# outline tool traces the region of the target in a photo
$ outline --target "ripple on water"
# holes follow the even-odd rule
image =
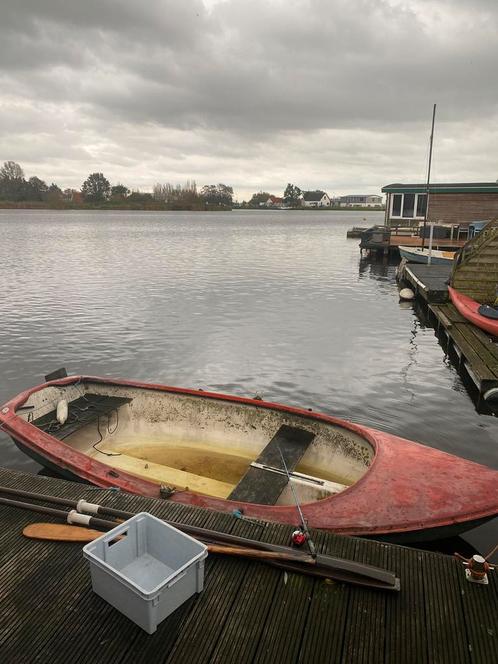
[[[1,279],[4,284],[0,333],[1,401],[40,381],[45,373],[64,364],[72,372],[128,377],[176,385],[208,388],[248,396],[260,393],[267,399],[302,406],[367,424],[498,468],[498,426],[495,419],[477,414],[459,376],[447,360],[431,328],[420,322],[412,308],[399,305],[394,266],[360,261],[358,241],[345,239],[347,227],[365,224],[362,213],[241,213],[222,214],[18,211],[1,210],[0,217],[2,244]],[[1,440],[3,462],[20,468],[31,465],[3,436]],[[382,223],[383,213],[369,213],[367,223]]]

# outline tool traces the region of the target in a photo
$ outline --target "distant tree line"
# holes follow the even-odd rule
[[[206,185],[198,192],[195,181],[187,181],[185,185],[159,184],[154,185],[152,193],[133,191],[121,183],[112,186],[102,172],[91,173],[82,184],[81,190],[69,189],[62,190],[56,183],[48,184],[36,176],[26,179],[23,170],[20,165],[12,161],[6,161],[0,169],[0,201],[18,204],[24,203],[43,206],[64,206],[141,207],[153,209],[203,209],[231,207],[233,203],[233,188],[224,184]]]
[[[26,180],[22,169],[19,164],[12,161],[6,161],[0,169],[0,199],[16,202],[21,201],[49,201],[60,196],[62,192],[58,186],[54,183],[48,185],[42,180],[35,176]]]
[[[300,204],[303,191],[298,186],[288,183],[282,199],[279,199],[286,207],[298,207]],[[261,191],[252,195],[251,199],[247,203],[243,203],[243,207],[259,208],[265,206],[271,197],[278,198],[267,192]]]
[[[199,192],[195,181],[187,181],[185,185],[172,185],[171,183],[155,184],[153,188],[153,196],[156,200],[160,200],[173,206],[178,205],[204,203],[208,205],[227,206],[232,206],[233,202],[233,188],[224,184],[212,185],[205,185]]]

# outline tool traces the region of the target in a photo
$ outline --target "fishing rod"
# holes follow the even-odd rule
[[[285,459],[280,447],[278,448],[282,461],[288,480],[299,515],[301,522],[301,528],[305,534],[308,546],[311,554],[313,558],[316,558],[317,554],[315,546],[308,528],[307,523],[302,512],[300,504],[294,487],[292,483],[289,471],[286,464]]]
[[[254,550],[284,554],[282,558],[267,560],[269,564],[287,570],[314,576],[381,590],[399,591],[399,580],[393,572],[367,564],[323,554],[308,555],[289,547],[221,532],[164,519],[164,522],[202,541],[207,545],[212,544],[247,548],[248,557],[255,557]],[[83,499],[77,500],[25,491],[12,487],[0,486],[0,494],[9,494],[18,498],[41,501],[72,508],[70,512],[47,507],[30,502],[21,502],[0,497],[0,505],[44,513],[69,523],[81,525],[102,530],[108,530],[117,525],[116,521],[110,521],[99,517],[109,517],[127,520],[136,514],[89,502]],[[90,512],[91,517],[81,512]]]

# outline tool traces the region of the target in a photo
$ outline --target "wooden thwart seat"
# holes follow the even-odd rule
[[[257,466],[268,466],[284,470],[280,450],[290,473],[294,470],[314,438],[316,434],[305,430],[283,424],[256,460]],[[273,472],[264,468],[251,466],[228,497],[230,500],[269,505],[275,504],[289,481],[287,475]]]
[[[117,397],[89,393],[75,400],[68,403],[68,417],[65,423],[61,425],[57,420],[55,410],[33,421],[34,425],[58,439],[62,440],[92,422],[96,421],[100,416],[107,415],[121,406],[133,400],[131,398]]]

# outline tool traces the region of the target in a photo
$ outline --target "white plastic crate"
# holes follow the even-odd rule
[[[204,579],[204,560],[207,556],[207,546],[148,513],[140,513],[83,547],[83,555],[89,560],[93,591],[150,634],[156,631],[157,625],[194,594],[202,591]]]

